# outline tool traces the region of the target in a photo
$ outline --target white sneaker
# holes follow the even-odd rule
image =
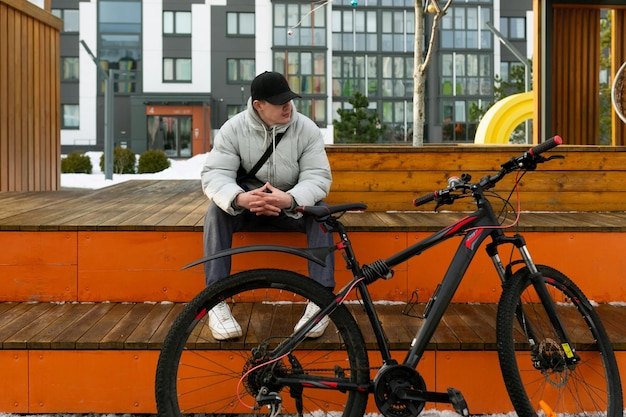
[[[302,327],[305,323],[320,311],[319,307],[313,303],[309,302],[307,306],[303,315],[295,326],[293,331],[296,331]],[[318,338],[323,335],[330,321],[328,316],[324,316],[307,334],[306,337],[311,338]]]
[[[222,301],[209,311],[209,326],[213,336],[217,340],[225,340],[242,336],[242,329],[233,316],[229,307],[226,303]]]

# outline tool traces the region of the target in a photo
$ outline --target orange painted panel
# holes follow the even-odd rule
[[[0,363],[6,376],[0,382],[0,412],[15,413],[155,413],[154,390],[154,373],[159,351],[0,351]],[[443,391],[448,387],[458,388],[463,393],[473,414],[490,413],[505,413],[513,410],[501,378],[496,352],[474,351],[427,351],[417,367],[429,390]],[[616,353],[621,373],[626,372],[626,351]],[[370,351],[370,366],[375,367],[380,366],[380,355]],[[427,404],[425,409],[451,409],[447,404]],[[401,363],[404,358],[405,351],[393,351],[392,356]],[[378,413],[374,400],[370,397],[367,412]],[[227,352],[214,352],[224,356],[224,364],[233,357]],[[372,369],[371,378],[375,377],[377,371]],[[30,392],[30,402],[26,408]]]
[[[28,406],[28,351],[0,350],[0,369],[2,369],[2,378],[0,378],[0,412],[7,413],[26,413],[29,411]]]
[[[557,233],[533,232],[524,234],[531,256],[536,263],[550,266],[561,271],[571,278],[583,290],[590,300],[601,302],[622,301],[626,299],[626,279],[621,272],[626,268],[626,258],[616,255],[613,248],[626,247],[626,234],[609,232],[601,233]],[[459,241],[452,239],[410,260],[409,267],[408,289],[417,288],[420,296],[420,301],[426,301],[431,295],[447,269]],[[501,292],[499,279],[492,264],[485,251],[481,249],[477,254],[455,296],[454,302],[498,302]],[[500,256],[504,263],[509,259],[510,250],[504,246],[500,250]],[[409,233],[409,242],[428,235],[424,233]]]
[[[201,233],[195,232],[80,232],[78,236],[78,292],[80,301],[186,301],[199,292],[204,284],[201,267],[186,270],[180,269],[191,262],[202,257]]]
[[[22,265],[26,264],[39,265],[49,264],[56,265],[76,265],[76,234],[72,232],[2,232],[0,235],[0,247],[2,247],[0,254],[0,265]]]
[[[0,302],[8,301],[15,302],[28,302],[32,301],[43,302],[51,302],[74,301],[78,299],[77,293],[76,266],[28,265],[17,265],[13,266],[0,266]]]
[[[507,413],[514,410],[508,396],[500,371],[497,352],[493,351],[436,351],[437,377],[436,390],[444,393],[449,386],[461,391],[467,403],[471,414],[500,413]],[[436,408],[453,410],[451,406],[444,404],[438,404]]]
[[[78,236],[78,300],[83,301],[188,301],[204,287],[203,267],[198,266],[182,271],[181,267],[202,257],[202,232],[80,232]],[[406,233],[353,233],[353,242],[363,261],[371,262],[406,247]],[[293,270],[308,276],[306,260],[296,256],[273,252],[260,252],[233,256],[233,273],[252,268],[280,268]],[[239,233],[234,236],[233,247],[266,243],[302,247],[306,247],[306,238],[303,233]],[[372,286],[375,295],[380,297],[401,296],[404,300],[406,292],[405,265],[397,267],[398,275],[393,281],[377,283]],[[336,253],[337,282],[339,287],[349,281],[350,275],[345,269],[345,261]]]
[[[587,296],[591,300],[601,303],[626,300],[626,277],[623,272],[626,268],[626,257],[622,256],[623,249],[626,245],[626,233],[603,232],[581,233],[564,233],[539,233],[527,234],[527,242],[535,262],[549,265],[561,271],[574,281]]]
[[[145,232],[25,232],[0,234],[3,251],[0,255],[0,301],[187,301],[204,287],[202,266],[183,271],[181,267],[202,257],[202,232],[197,232]],[[534,261],[555,267],[571,277],[586,292],[590,299],[599,302],[623,301],[626,297],[626,286],[621,272],[626,268],[626,259],[606,248],[626,247],[626,233],[551,233],[535,232],[525,234]],[[443,276],[458,242],[453,239],[398,266],[393,280],[377,282],[370,287],[375,299],[406,301],[417,288],[421,302],[428,299]],[[455,296],[455,302],[497,302],[500,293],[499,281],[485,252],[480,250]],[[426,236],[426,233],[354,232],[351,236],[360,261],[366,263],[385,258]],[[233,272],[256,267],[279,267],[307,274],[306,261],[295,256],[269,252],[235,256],[233,260]],[[234,246],[265,243],[306,246],[304,233],[242,233],[235,235]],[[339,288],[351,278],[343,260],[336,252],[336,275]],[[501,258],[508,259],[508,248],[502,248]]]
[[[30,402],[29,413],[131,413],[156,413],[154,394],[154,378],[159,351],[123,351],[30,351]]]
[[[77,300],[76,291],[76,267],[77,263],[76,240],[76,234],[69,232],[2,232],[0,236],[0,289],[0,301],[73,301]]]

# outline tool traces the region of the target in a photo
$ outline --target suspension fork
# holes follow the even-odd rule
[[[550,321],[560,340],[560,344],[566,354],[567,359],[572,363],[577,363],[580,358],[576,353],[569,337],[565,331],[554,301],[550,295],[543,275],[538,269],[536,265],[533,261],[529,252],[524,238],[520,234],[516,234],[512,237],[501,235],[496,236],[493,241],[486,246],[487,251],[503,284],[512,277],[513,273],[510,267],[505,268],[502,263],[498,253],[497,247],[502,244],[508,243],[512,244],[516,247],[520,254],[524,263],[530,272],[530,280]],[[537,337],[532,327],[524,312],[522,304],[520,300],[516,309],[516,314],[519,324],[523,328],[531,346],[536,346],[538,342]]]

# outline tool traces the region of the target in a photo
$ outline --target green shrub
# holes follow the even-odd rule
[[[164,151],[160,150],[148,150],[140,155],[138,163],[138,174],[150,173],[154,173],[162,171],[170,167],[171,163]]]
[[[114,174],[135,174],[136,157],[134,152],[130,148],[114,147],[113,170]],[[103,172],[105,171],[104,164],[104,153],[100,159],[100,168]]]
[[[80,153],[75,151],[71,153],[61,160],[61,173],[78,173],[91,174],[93,168],[89,156]]]

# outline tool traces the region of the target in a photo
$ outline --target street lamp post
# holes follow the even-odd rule
[[[114,93],[112,71],[110,69],[108,74],[102,67],[101,62],[91,51],[83,39],[80,42],[92,59],[96,65],[99,73],[101,74],[105,82],[104,105],[105,108],[104,113],[104,167],[105,179],[112,180],[113,174],[113,117],[113,97]]]

